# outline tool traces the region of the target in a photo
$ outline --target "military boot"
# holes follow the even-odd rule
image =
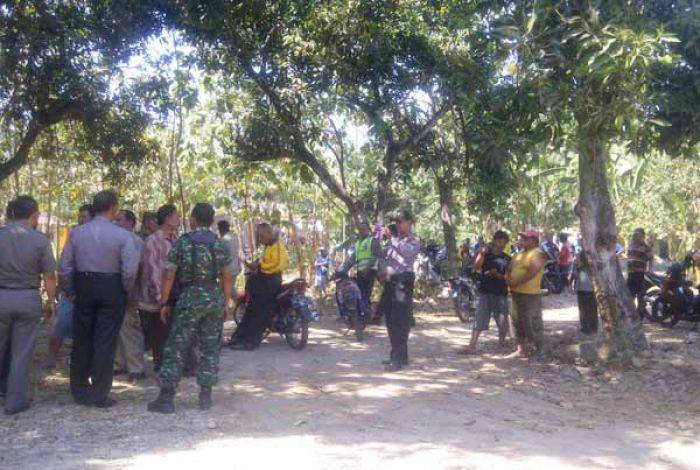
[[[199,397],[199,409],[205,411],[210,409],[212,405],[212,401],[211,394],[212,390],[210,386],[201,386]]]
[[[175,393],[174,389],[164,387],[160,389],[160,393],[157,399],[149,403],[147,407],[148,411],[159,413],[170,414],[174,413],[175,411],[174,401],[173,401]]]

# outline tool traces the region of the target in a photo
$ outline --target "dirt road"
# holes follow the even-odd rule
[[[117,381],[113,393],[120,403],[110,411],[73,406],[68,393],[65,371],[39,377],[36,407],[16,417],[0,417],[0,468],[42,469],[111,468],[156,469],[194,469],[300,468],[309,469],[417,468],[436,469],[555,468],[697,468],[700,464],[700,367],[700,339],[683,324],[668,332],[649,326],[655,356],[639,364],[641,369],[620,373],[552,363],[510,359],[496,352],[494,331],[485,334],[480,357],[462,357],[454,351],[465,342],[465,329],[451,313],[418,310],[418,326],[411,335],[412,366],[398,373],[384,373],[378,362],[386,356],[388,341],[383,327],[373,327],[361,345],[345,334],[329,312],[313,329],[309,346],[302,352],[294,352],[275,336],[257,352],[224,351],[215,407],[209,414],[197,411],[194,379],[185,379],[177,399],[178,413],[169,417],[147,413],[144,405],[158,393],[152,377],[136,386]],[[549,336],[577,327],[577,314],[571,297],[547,298],[545,318]]]

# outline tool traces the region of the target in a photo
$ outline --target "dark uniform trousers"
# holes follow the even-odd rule
[[[250,276],[246,284],[246,291],[250,298],[250,302],[241,322],[233,336],[232,341],[239,343],[247,343],[255,346],[259,345],[262,340],[262,335],[270,323],[275,303],[276,296],[280,293],[282,286],[282,277],[281,273],[272,274],[256,273]]]
[[[112,386],[114,361],[116,348],[116,340],[124,318],[126,298],[120,275],[116,274],[86,273],[76,273],[75,278],[75,287],[76,293],[74,317],[74,337],[70,368],[70,386],[73,397],[98,403],[103,401],[107,398]]]
[[[385,312],[387,329],[391,345],[391,351],[390,358],[393,362],[404,363],[408,363],[408,348],[407,344],[411,326],[411,322],[413,295],[415,276],[413,272],[404,272],[392,276],[385,284],[385,296],[386,308]]]
[[[364,275],[358,272],[357,277],[357,283],[360,290],[363,305],[362,306],[365,310],[365,312],[371,312],[371,299],[373,288],[375,282],[376,276],[376,270],[371,270],[368,274]]]

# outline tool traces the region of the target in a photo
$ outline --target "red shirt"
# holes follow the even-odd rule
[[[571,252],[568,243],[563,243],[561,247],[560,252],[559,262],[561,266],[568,266],[571,262],[570,257],[571,259]]]

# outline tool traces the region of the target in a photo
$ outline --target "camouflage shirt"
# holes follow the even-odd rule
[[[215,286],[222,269],[230,269],[231,263],[231,256],[228,246],[208,229],[199,228],[182,236],[174,244],[167,255],[166,270],[177,271],[180,284],[183,289],[192,286]]]

